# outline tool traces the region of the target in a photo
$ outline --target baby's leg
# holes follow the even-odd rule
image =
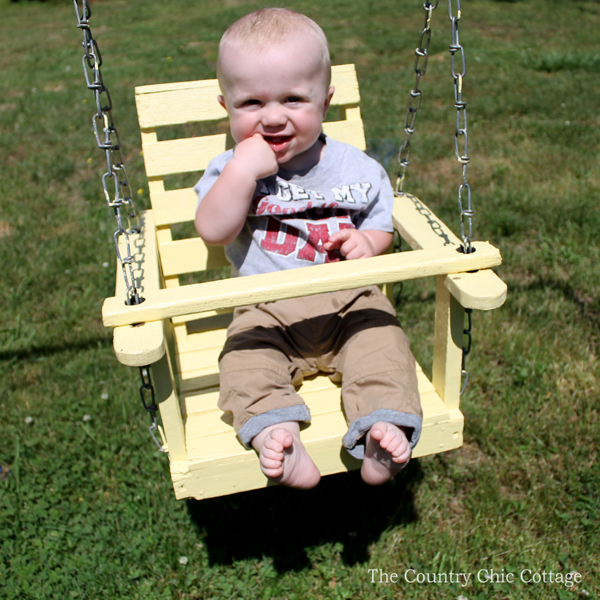
[[[298,422],[293,421],[281,423],[267,427],[252,439],[252,445],[259,454],[261,469],[267,477],[285,486],[301,489],[308,489],[317,485],[320,480],[320,473],[305,449],[300,439],[300,432]]]
[[[361,471],[361,476],[366,483],[372,485],[379,485],[385,483],[406,466],[411,456],[411,451],[405,428],[401,428],[389,423],[377,422],[366,435],[365,455]]]

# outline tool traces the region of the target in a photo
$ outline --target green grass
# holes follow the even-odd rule
[[[71,1],[0,3],[0,259],[2,263],[0,353],[0,597],[10,599],[207,599],[211,598],[342,599],[383,598],[554,599],[597,598],[600,588],[599,365],[600,296],[598,283],[600,166],[598,160],[600,88],[597,84],[600,4],[592,0],[565,2],[535,0],[462,2],[461,38],[467,58],[464,98],[468,103],[475,238],[490,240],[501,249],[505,264],[498,271],[510,288],[502,309],[474,315],[474,345],[468,361],[470,383],[462,403],[466,418],[464,447],[448,454],[416,460],[393,482],[376,490],[364,487],[356,473],[327,477],[316,490],[301,492],[277,488],[199,502],[174,500],[166,459],[155,450],[148,433],[149,421],[138,400],[138,373],[118,365],[100,318],[102,300],[114,292],[113,221],[104,204],[100,178],[106,165],[90,131],[94,103],[81,75],[81,39]],[[232,20],[266,3],[261,1],[99,0],[93,4],[92,28],[104,56],[103,74],[110,89],[133,188],[142,207],[148,204],[133,97],[134,85],[214,77],[217,39]],[[423,13],[419,1],[300,0],[282,3],[316,18],[328,33],[334,63],[357,64],[370,153],[379,158],[394,176]],[[444,2],[435,12],[430,60],[412,150],[407,186],[458,231],[457,193],[461,171],[453,155],[454,108],[448,49],[449,28]],[[419,361],[430,370],[433,309],[433,282],[405,283],[398,309]],[[406,583],[407,569],[428,573],[471,573],[470,585]],[[559,573],[580,572],[584,580],[574,585],[520,582],[519,574],[525,570]],[[380,583],[379,570],[400,575],[398,582]],[[493,581],[477,581],[477,575],[494,569]]]

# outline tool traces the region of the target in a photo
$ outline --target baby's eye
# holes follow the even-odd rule
[[[299,96],[290,96],[286,98],[286,103],[295,104],[302,102],[303,99]]]
[[[260,101],[257,99],[247,99],[249,100],[245,100],[242,104],[242,106],[255,106],[260,105]]]

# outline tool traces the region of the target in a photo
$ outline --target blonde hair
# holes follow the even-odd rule
[[[327,74],[329,84],[331,73],[331,64],[327,38],[320,26],[311,19],[300,13],[285,8],[264,8],[248,14],[234,22],[226,31],[222,37],[219,46],[219,57],[217,61],[217,76],[220,82],[222,81],[222,72],[223,66],[220,58],[225,47],[230,46],[240,50],[251,49],[260,51],[284,43],[292,36],[299,33],[312,35],[318,45],[321,54],[324,70]]]

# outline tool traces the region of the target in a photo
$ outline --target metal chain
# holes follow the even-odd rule
[[[458,200],[461,217],[461,236],[463,244],[462,251],[466,254],[472,253],[474,249],[471,244],[472,232],[472,225],[474,213],[472,205],[471,189],[467,181],[467,166],[470,160],[468,153],[467,104],[462,100],[463,80],[466,74],[466,67],[464,49],[459,40],[459,22],[461,15],[460,0],[456,0],[457,6],[457,13],[453,14],[453,0],[448,0],[449,6],[449,16],[451,23],[451,42],[450,46],[451,60],[451,72],[454,82],[455,106],[457,110],[455,138],[455,153],[458,160],[462,165],[462,181],[458,191]],[[460,73],[456,69],[456,53],[459,53]]]
[[[425,13],[425,20],[424,27],[421,33],[418,46],[415,51],[415,64],[414,69],[416,77],[414,86],[410,93],[408,105],[405,120],[405,128],[406,138],[399,151],[398,160],[398,173],[395,191],[396,195],[402,195],[406,170],[409,166],[410,148],[410,141],[415,129],[415,124],[418,110],[421,104],[421,92],[418,87],[420,79],[426,72],[429,48],[431,37],[431,24],[432,14],[438,4],[438,0],[433,4],[427,0],[423,6]]]
[[[113,209],[117,225],[113,238],[117,258],[121,267],[126,287],[126,304],[131,305],[139,304],[145,300],[138,293],[133,272],[133,256],[129,236],[140,232],[139,218],[132,199],[125,165],[122,156],[119,135],[112,117],[112,102],[109,90],[104,83],[101,71],[102,57],[97,43],[93,37],[90,26],[91,9],[87,0],[81,0],[81,8],[78,0],[73,0],[79,28],[82,30],[84,55],[81,62],[87,87],[94,92],[97,112],[92,119],[93,131],[98,147],[106,153],[107,171],[101,179],[107,206]],[[157,416],[158,405],[155,400],[155,394],[149,366],[139,368],[142,383],[139,389],[142,403],[151,416],[150,433],[159,450],[165,452],[163,446],[155,436],[158,429]],[[119,243],[123,237],[126,256],[122,256]],[[149,392],[151,401],[146,402],[146,396]],[[126,220],[127,227],[123,226]]]
[[[152,438],[160,452],[166,452],[163,446],[157,438],[156,433],[159,429],[157,418],[158,405],[156,403],[155,392],[151,377],[150,366],[139,367],[140,377],[142,382],[139,389],[141,400],[145,410],[149,412],[151,419],[151,425],[149,429]],[[150,394],[150,400],[148,403],[146,399],[146,394]]]
[[[471,188],[467,181],[467,167],[470,161],[468,150],[467,103],[462,99],[463,81],[466,74],[466,65],[464,49],[460,43],[459,32],[459,21],[462,15],[460,0],[456,0],[457,11],[455,15],[453,9],[453,0],[448,0],[449,16],[451,23],[451,43],[449,48],[451,56],[451,72],[454,83],[454,91],[456,114],[455,149],[455,154],[462,167],[462,181],[458,190],[458,201],[461,218],[461,236],[463,245],[461,250],[466,254],[476,251],[471,244],[474,212],[472,202]],[[465,315],[467,319],[467,326],[463,332],[467,344],[463,343],[461,373],[463,380],[460,395],[464,393],[468,383],[469,375],[466,369],[466,357],[470,353],[472,344],[472,309],[465,309]],[[457,52],[459,57],[460,73],[456,70]]]
[[[97,43],[92,36],[89,21],[91,14],[91,9],[87,0],[82,0],[80,5],[78,0],[73,0],[79,28],[82,30],[84,55],[81,62],[87,87],[94,92],[97,112],[93,117],[92,122],[94,134],[98,147],[106,153],[107,171],[101,179],[107,206],[113,209],[117,225],[113,238],[117,258],[121,266],[126,286],[126,304],[140,304],[143,300],[136,289],[132,263],[134,262],[129,236],[140,231],[139,221],[131,195],[126,169],[121,152],[121,145],[118,132],[112,117],[112,102],[108,88],[104,84],[101,71],[102,57]],[[125,242],[126,256],[122,255],[118,245],[122,237]]]
[[[467,319],[467,325],[465,329],[463,329],[463,339],[466,343],[463,341],[461,370],[461,378],[463,378],[463,382],[461,388],[460,395],[463,394],[467,386],[469,378],[469,374],[466,368],[466,356],[470,353],[472,345],[472,315],[473,309],[465,309],[465,315]]]
[[[461,17],[460,0],[456,0],[457,4],[457,14],[453,14],[453,0],[448,0],[451,25],[451,71],[454,82],[455,107],[457,111],[455,137],[455,153],[458,160],[462,165],[463,179],[458,191],[458,198],[461,217],[461,236],[463,244],[461,251],[467,254],[474,252],[471,240],[474,211],[472,205],[471,189],[467,181],[467,166],[470,160],[468,155],[467,106],[462,97],[463,81],[466,74],[466,66],[464,48],[460,43],[458,23]],[[418,88],[420,79],[426,71],[431,34],[431,24],[432,14],[438,4],[438,0],[433,4],[427,0],[423,6],[425,13],[425,22],[415,54],[415,84],[411,91],[405,119],[405,128],[406,138],[399,151],[398,160],[399,167],[395,191],[395,195],[404,195],[403,187],[406,171],[409,164],[411,136],[414,132],[417,113],[421,103],[421,92]],[[463,342],[461,372],[463,380],[460,393],[462,395],[466,388],[469,376],[466,366],[466,358],[471,351],[472,341],[472,309],[465,309],[467,325],[463,332],[466,343]],[[455,67],[457,51],[463,68],[458,74]],[[462,153],[460,146],[459,139],[462,139]],[[464,199],[466,195],[466,208]],[[422,67],[419,63],[423,60]],[[420,213],[421,208],[417,206]]]

